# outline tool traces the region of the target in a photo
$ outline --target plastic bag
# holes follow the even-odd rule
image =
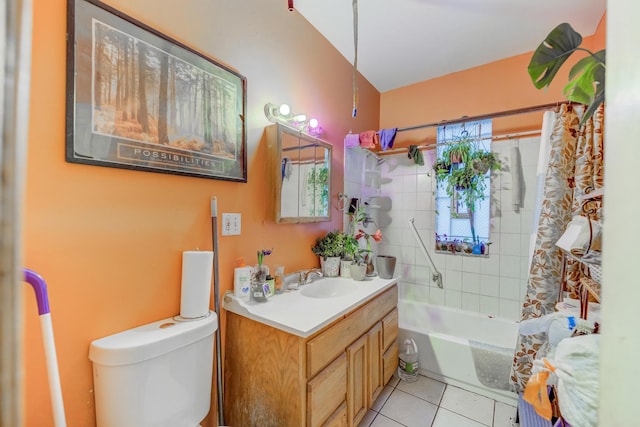
[[[558,380],[558,400],[560,409],[564,419],[574,426],[586,427],[597,426],[597,418],[599,383],[599,334],[590,334],[563,340],[556,349],[555,360],[556,373]]]
[[[532,405],[538,414],[546,419],[550,419],[551,407],[547,394],[546,384],[557,384],[557,390],[558,404],[563,418],[573,426],[588,427],[597,427],[598,394],[599,390],[599,334],[591,334],[568,338],[561,341],[558,345],[553,360],[535,360],[532,370],[532,376],[525,388],[523,398]]]
[[[532,374],[528,381],[523,394],[523,399],[531,405],[539,416],[547,420],[551,420],[552,414],[552,408],[547,389],[547,380],[549,376],[549,371],[540,371]]]

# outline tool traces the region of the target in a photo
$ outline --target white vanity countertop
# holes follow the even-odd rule
[[[349,278],[333,277],[314,280],[313,284],[322,285],[334,280],[347,286],[355,285],[356,290],[346,295],[327,298],[314,298],[303,295],[302,291],[307,285],[302,285],[299,290],[293,290],[271,296],[267,302],[243,301],[237,298],[230,292],[223,297],[223,308],[234,313],[304,338],[308,337],[352,310],[364,302],[379,294],[397,282],[397,278],[389,279],[382,279],[378,277],[368,278],[362,281],[357,281]]]

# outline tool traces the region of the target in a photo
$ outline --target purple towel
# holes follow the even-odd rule
[[[383,129],[378,132],[381,146],[382,150],[385,151],[392,148],[393,146],[397,131],[397,128],[390,129]]]

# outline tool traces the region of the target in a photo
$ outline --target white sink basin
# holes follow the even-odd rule
[[[356,291],[357,287],[355,284],[344,281],[333,281],[319,280],[308,285],[305,285],[301,291],[302,296],[314,298],[329,298],[338,297],[350,294]]]

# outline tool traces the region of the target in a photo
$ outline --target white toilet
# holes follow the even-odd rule
[[[97,427],[197,427],[209,411],[211,399],[214,341],[214,332],[218,326],[218,319],[213,311],[205,318],[187,321],[168,318],[96,340],[91,343],[89,357],[93,364],[93,371]]]

